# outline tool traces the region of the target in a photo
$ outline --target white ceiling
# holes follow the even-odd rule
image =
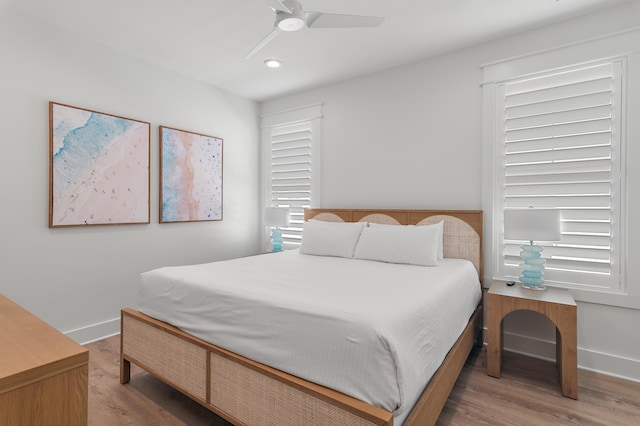
[[[159,66],[258,101],[374,72],[569,18],[628,1],[624,0],[300,0],[305,10],[386,17],[384,22],[379,28],[345,29],[303,29],[294,33],[283,33],[249,60],[243,58],[273,27],[274,15],[266,0],[0,0],[0,5],[8,6],[37,19],[106,45]],[[276,58],[284,62],[280,69],[267,69],[262,62],[268,58]]]

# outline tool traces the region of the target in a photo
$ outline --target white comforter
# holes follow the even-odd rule
[[[198,265],[160,268],[142,274],[139,307],[140,311],[223,348],[308,380],[337,390],[392,412],[400,424],[466,325],[481,296],[476,270],[469,261],[445,258],[437,267],[402,265],[371,261],[306,255],[293,251],[276,253]]]

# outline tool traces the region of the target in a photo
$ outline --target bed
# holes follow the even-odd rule
[[[442,310],[452,317],[445,322],[457,324],[454,339],[446,338],[429,350],[443,353],[436,366],[422,369],[421,361],[406,356],[397,348],[415,344],[410,337],[429,326],[411,331],[408,323],[390,312],[381,297],[393,305],[393,293],[384,294],[384,283],[378,283],[376,276],[396,276],[401,283],[418,280],[407,273],[435,273],[439,282],[465,266],[476,274],[474,284],[481,299],[482,255],[482,211],[386,210],[311,209],[305,212],[305,221],[408,225],[444,224],[442,244],[445,257],[437,268],[387,266],[381,262],[309,256],[295,252],[262,255],[255,258],[193,266],[186,269],[166,268],[144,274],[139,309],[123,309],[121,325],[121,384],[130,381],[130,363],[136,364],[234,424],[243,425],[275,424],[282,425],[421,425],[434,424],[474,343],[479,341],[482,324],[481,302],[477,296],[464,314],[451,314],[452,309]],[[253,281],[250,270],[263,271],[282,263],[290,271],[298,264],[313,276],[305,280],[313,292],[324,283],[323,291],[341,295],[336,301],[355,297],[363,303],[333,303],[336,314],[328,327],[322,311],[306,313],[315,306],[296,309],[303,304],[285,287],[289,318],[270,317],[270,311],[283,311],[282,306],[270,306],[267,295],[260,286],[242,287],[244,281]],[[340,313],[350,318],[355,304],[377,325],[383,328],[385,323],[397,323],[395,333],[408,335],[404,343],[397,337],[366,345],[357,333],[350,341],[355,341],[382,364],[365,367],[356,357],[349,362],[349,346],[338,346],[346,339],[325,340],[319,338],[332,328],[358,328],[352,324],[344,325]],[[199,324],[198,318],[209,315],[202,306],[224,318],[224,308],[233,311],[232,318],[269,318],[267,327],[255,322],[247,329],[230,329]],[[221,278],[239,275],[239,282],[233,284],[233,290],[249,299],[236,306],[228,288],[211,299],[198,293],[208,274]],[[338,284],[331,288],[330,276],[323,275],[323,270],[337,270],[354,284],[360,274],[359,263],[370,263],[371,275],[362,283],[349,285],[352,296],[343,296]],[[304,342],[296,351],[274,339],[280,335],[288,335],[293,349],[297,342]],[[330,362],[325,372],[319,360],[313,358],[314,352],[324,352],[320,358]],[[383,361],[387,348],[396,370],[390,370]],[[254,339],[259,341],[258,349],[246,350],[244,343]],[[329,376],[334,375],[354,379],[343,384]],[[281,324],[295,323],[298,328],[280,329]],[[412,382],[412,371],[424,381]],[[310,361],[316,368],[308,367],[298,360]],[[427,352],[426,346],[418,346],[415,352]],[[418,288],[406,287],[414,295]],[[322,299],[322,291],[311,299]],[[377,300],[371,296],[374,292],[381,295]]]

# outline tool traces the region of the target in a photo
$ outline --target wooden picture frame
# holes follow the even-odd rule
[[[223,139],[217,137],[200,134],[168,127],[159,126],[160,140],[160,209],[159,213],[160,223],[207,221],[220,221],[223,217]]]
[[[150,224],[150,123],[49,101],[50,176],[49,217],[49,227],[131,224]]]

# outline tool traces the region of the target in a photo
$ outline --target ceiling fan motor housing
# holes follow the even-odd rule
[[[372,28],[381,25],[385,18],[379,17],[341,14],[337,13],[312,12],[305,12],[298,0],[266,0],[267,4],[276,14],[274,26],[270,33],[265,37],[246,55],[245,59],[248,59],[270,42],[279,34],[284,31],[291,32],[299,30],[304,27],[315,28]]]
[[[283,31],[296,31],[305,26],[306,20],[306,15],[299,2],[295,0],[286,0],[281,2],[290,9],[291,13],[284,11],[277,11],[276,16],[276,21],[275,23],[278,28]]]

